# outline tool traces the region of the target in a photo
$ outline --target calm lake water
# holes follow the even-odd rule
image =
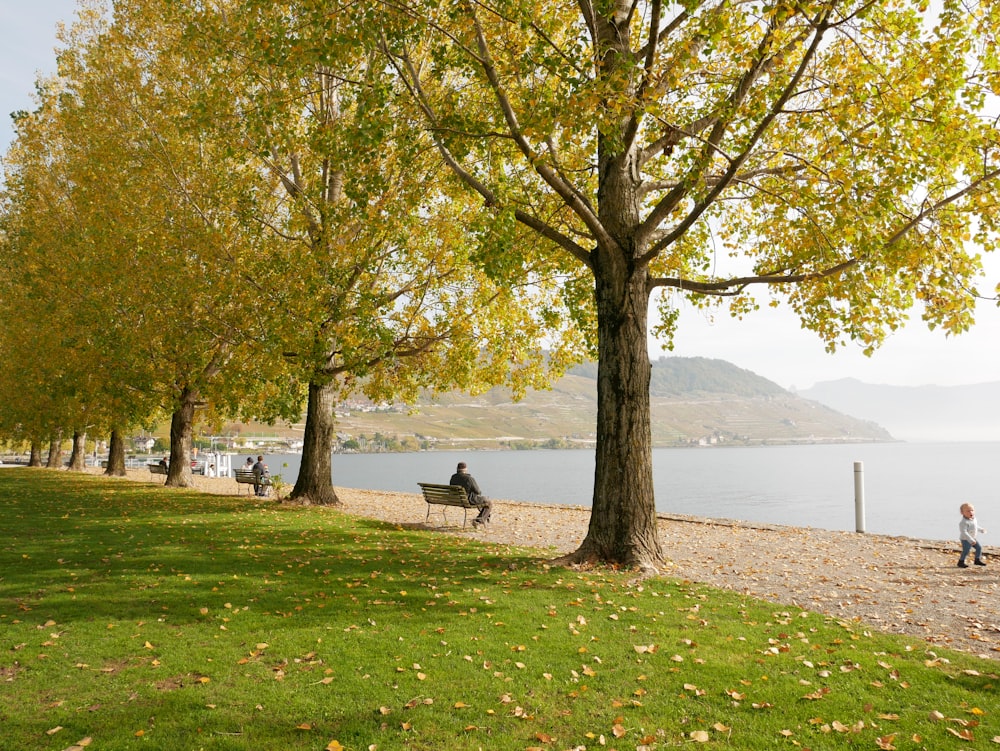
[[[1000,542],[1000,508],[997,471],[1000,443],[893,443],[889,444],[784,446],[725,448],[655,449],[653,454],[656,507],[660,512],[851,531],[855,529],[855,462],[863,462],[866,531],[873,533],[941,540],[956,540],[960,502],[974,502],[982,526],[997,529],[997,542],[985,535],[987,545]],[[464,460],[486,494],[497,499],[591,506],[595,454],[585,450],[538,450],[534,451],[479,451],[333,455],[333,477],[335,486],[419,493],[417,481],[447,482],[458,461]],[[287,482],[294,482],[301,461],[299,455],[270,455],[265,458],[273,475],[280,473]]]

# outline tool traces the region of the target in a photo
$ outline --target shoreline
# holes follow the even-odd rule
[[[876,630],[915,637],[914,649],[932,649],[936,644],[1000,662],[1000,557],[995,546],[985,547],[987,567],[956,568],[959,543],[915,538],[744,522],[657,513],[658,527],[667,564],[664,576],[735,591],[761,599],[867,623]],[[540,555],[553,557],[574,551],[585,537],[590,516],[590,508],[494,499],[492,522],[485,528],[462,527],[459,508],[447,516],[434,507],[428,520],[426,505],[420,494],[337,487],[341,507],[314,507],[319,511],[350,514],[414,528],[474,537],[487,543],[537,549]],[[240,495],[245,490],[232,479],[195,476],[192,491],[216,495]],[[163,483],[144,469],[128,470],[129,481]],[[95,474],[102,474],[101,468],[87,468]]]

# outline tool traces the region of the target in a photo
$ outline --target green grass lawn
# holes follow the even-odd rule
[[[685,746],[736,749],[1000,749],[1000,680],[996,663],[873,632],[859,624],[670,579],[635,581],[624,572],[547,569],[544,551],[515,549],[422,530],[406,530],[327,509],[283,507],[262,499],[209,496],[152,485],[37,469],[0,470],[0,750],[87,748],[188,750],[381,749],[663,749]]]

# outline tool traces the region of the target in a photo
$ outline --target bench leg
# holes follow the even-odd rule
[[[429,524],[429,520],[430,514],[432,510],[433,505],[439,505],[427,503],[427,513],[425,517],[425,524]],[[446,526],[447,524],[447,517],[446,512],[447,506],[442,505],[441,510],[443,521],[443,525]],[[464,528],[464,521],[463,526]]]

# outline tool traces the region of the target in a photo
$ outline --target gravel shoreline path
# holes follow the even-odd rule
[[[958,545],[917,539],[687,517],[659,515],[659,527],[670,577],[732,590],[777,603],[787,604],[848,619],[856,618],[879,630],[906,635],[994,660],[1000,660],[1000,558],[995,547],[986,547],[987,567],[956,568]],[[590,508],[494,500],[493,521],[486,529],[462,529],[459,509],[449,509],[447,525],[436,507],[426,524],[427,507],[419,494],[337,488],[342,512],[410,526],[475,537],[490,543],[538,548],[542,555],[558,555],[575,551],[587,532]],[[238,492],[235,480],[198,478],[195,487],[209,493],[230,495]],[[151,481],[148,471],[129,472],[133,479]]]

